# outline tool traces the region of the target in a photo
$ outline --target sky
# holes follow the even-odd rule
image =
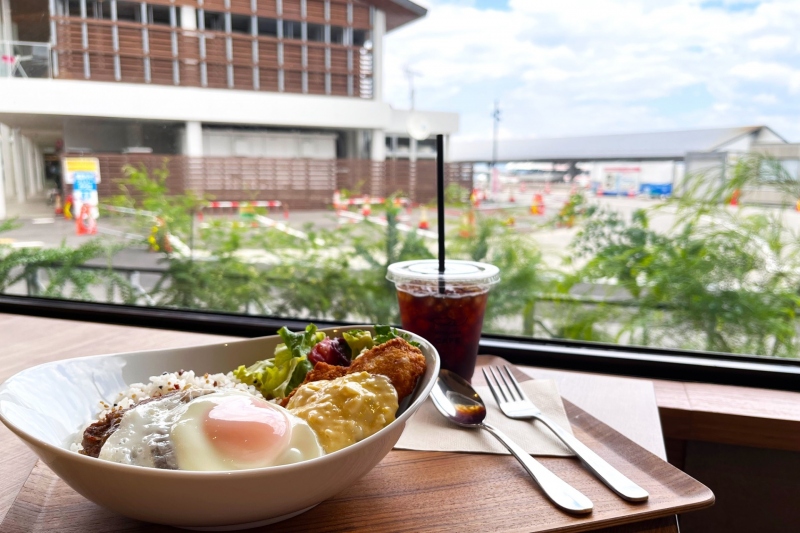
[[[417,109],[458,112],[460,116],[459,139],[491,139],[493,101],[499,100],[501,111],[501,138],[552,137],[756,125],[767,125],[792,143],[800,140],[800,0],[417,0],[429,9],[427,17],[390,32],[385,39],[384,98],[397,108],[409,108],[410,102],[406,67],[414,71]]]

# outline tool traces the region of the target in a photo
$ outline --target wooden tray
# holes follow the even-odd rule
[[[633,505],[619,498],[571,458],[541,458],[546,466],[592,499],[596,508],[589,517],[575,517],[558,510],[550,503],[516,461],[511,456],[394,450],[373,470],[349,489],[298,517],[253,531],[289,532],[326,531],[442,531],[577,532],[601,529],[605,531],[677,531],[673,515],[712,506],[715,497],[708,488],[638,445],[568,401],[563,401],[575,436],[650,493],[649,501]],[[77,494],[39,461],[32,471],[0,528],[0,533],[22,532],[166,531],[172,528],[137,522],[106,511]],[[518,380],[531,379],[517,371]],[[643,521],[635,526],[612,527]]]

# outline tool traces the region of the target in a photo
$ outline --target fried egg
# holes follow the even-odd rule
[[[248,469],[288,464],[315,458],[324,454],[315,434],[306,422],[279,406],[241,391],[221,391],[192,398],[176,395],[138,405],[123,415],[118,429],[107,440],[100,452],[99,458],[127,464],[186,470],[216,471]]]

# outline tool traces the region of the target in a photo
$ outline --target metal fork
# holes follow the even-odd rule
[[[543,414],[524,393],[509,368],[505,366],[505,377],[501,369],[494,367],[489,367],[489,373],[484,367],[482,370],[488,385],[499,407],[506,417],[514,419],[534,419],[540,421],[546,426],[579,458],[587,468],[616,493],[625,500],[638,502],[647,500],[649,496],[647,492],[625,476],[577,439]]]

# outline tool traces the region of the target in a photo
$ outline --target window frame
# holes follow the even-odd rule
[[[800,360],[652,348],[632,346],[612,346],[596,343],[550,339],[522,338],[502,335],[486,334],[481,337],[480,352],[504,357],[512,363],[566,370],[610,374],[651,379],[679,381],[695,381],[718,384],[793,391],[800,391]],[[0,313],[113,324],[130,326],[245,337],[249,338],[274,334],[283,326],[299,329],[305,327],[311,320],[165,308],[161,308],[9,295],[0,295]],[[342,326],[348,323],[320,320],[312,320],[320,327]]]

